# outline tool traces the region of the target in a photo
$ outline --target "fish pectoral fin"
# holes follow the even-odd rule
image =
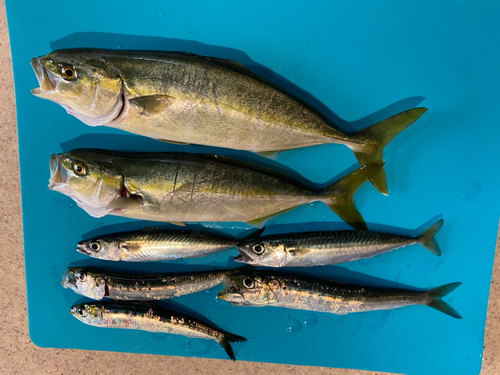
[[[182,222],[176,221],[169,221],[167,222],[173,225],[180,226],[186,226],[186,224]]]
[[[266,221],[275,216],[291,210],[297,206],[293,206],[293,207],[288,208],[271,214],[266,216],[246,221],[247,224],[255,227],[259,227],[260,225],[264,225]]]
[[[175,98],[167,95],[152,95],[150,96],[136,97],[129,100],[130,104],[138,108],[141,115],[147,116],[148,117],[153,116],[164,111],[164,110],[175,102]]]
[[[189,145],[189,143],[179,142],[169,140],[161,139],[157,139],[159,140],[163,142],[164,142],[177,145]]]
[[[120,210],[136,210],[140,208],[142,201],[141,197],[135,196],[131,196],[129,197],[122,197],[116,198],[110,202],[106,208],[109,210],[119,209]]]

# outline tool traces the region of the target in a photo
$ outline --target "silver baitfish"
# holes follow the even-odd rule
[[[186,258],[199,257],[225,250],[234,247],[237,242],[233,240],[219,236],[207,235],[192,231],[161,231],[156,228],[147,228],[137,231],[123,232],[82,241],[77,244],[77,251],[94,258],[111,261],[142,262],[172,260]]]
[[[115,273],[87,268],[71,267],[64,272],[61,281],[61,285],[72,290],[76,293],[99,301],[105,297],[115,300],[132,300],[141,301],[166,299],[194,293],[210,289],[225,282],[227,276],[235,271],[218,271],[191,273],[145,275]]]
[[[210,326],[196,319],[162,307],[152,304],[145,303],[107,302],[89,303],[76,305],[70,308],[70,314],[80,321],[88,325],[105,328],[117,328],[138,330],[159,333],[166,333],[180,335],[192,338],[207,339],[216,341],[225,351],[232,360],[236,359],[232,348],[229,342],[242,342],[247,340],[245,338],[232,334]]]
[[[425,305],[458,319],[462,317],[450,305],[441,299],[462,284],[458,282],[452,283],[429,290],[419,291],[399,289],[380,288],[354,285],[294,275],[259,271],[248,271],[235,274],[229,277],[224,288],[219,294],[219,298],[238,306],[273,306],[330,313],[343,315],[349,313],[379,310],[387,310],[414,305]]]
[[[423,246],[435,255],[440,256],[441,252],[434,238],[435,234],[441,229],[444,221],[441,219],[418,236],[405,236],[360,230],[338,231],[325,231],[272,235],[255,238],[241,242],[237,246],[240,253],[234,260],[238,262],[249,264],[255,266],[280,267],[305,267],[329,265],[372,257],[386,252],[417,243]]]

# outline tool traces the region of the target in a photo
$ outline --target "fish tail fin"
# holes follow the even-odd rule
[[[430,227],[419,235],[417,238],[417,242],[421,245],[427,249],[432,253],[437,256],[441,256],[441,251],[437,242],[434,237],[444,224],[444,220],[441,219],[435,223]]]
[[[243,342],[247,341],[247,339],[243,337],[228,333],[224,333],[224,338],[218,342],[230,358],[231,360],[235,361],[235,355],[233,350],[230,344],[230,342]]]
[[[427,291],[427,294],[433,299],[429,302],[428,306],[444,313],[448,315],[458,319],[463,319],[458,312],[446,302],[441,299],[450,293],[459,286],[461,285],[461,282],[455,282],[438,287]]]
[[[362,144],[360,150],[353,150],[354,155],[361,166],[382,160],[383,149],[394,137],[421,117],[427,110],[427,108],[414,108],[395,115],[369,127],[353,133],[353,138],[357,139]],[[369,178],[370,181],[376,189],[384,195],[388,195],[385,171],[382,169],[379,173]]]
[[[326,188],[323,194],[329,196],[328,200],[323,202],[343,220],[354,228],[361,230],[366,230],[367,226],[358,210],[354,205],[353,196],[357,189],[372,176],[376,175],[383,168],[384,162],[380,161],[361,167],[350,173]]]

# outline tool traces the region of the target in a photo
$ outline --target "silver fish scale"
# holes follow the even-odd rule
[[[281,281],[282,288],[275,292],[277,296],[277,301],[274,305],[288,308],[308,310],[322,312],[328,312],[342,315],[353,312],[358,312],[378,310],[386,310],[411,305],[428,304],[431,300],[427,292],[409,291],[394,289],[384,289],[368,288],[353,286],[337,286],[308,281],[295,278],[289,278],[273,277]]]
[[[105,281],[108,294],[107,296],[115,300],[135,300],[139,301],[154,300],[160,300],[190,294],[209,289],[220,284],[225,281],[228,271],[220,271],[194,274],[172,275],[125,275],[99,274]]]
[[[214,329],[192,319],[179,314],[174,314],[167,310],[138,305],[124,306],[110,304],[104,310],[102,322],[96,325],[108,328],[119,328],[136,329],[151,332],[179,334],[187,337],[196,338],[212,339],[218,342],[224,338],[224,334]]]
[[[221,237],[204,235],[192,232],[160,231],[148,233],[134,232],[125,233],[115,237],[118,243],[124,242],[127,246],[127,250],[123,256],[124,260],[133,261],[163,260],[202,256],[230,248],[234,246],[237,242]]]
[[[331,232],[313,232],[281,237],[276,235],[269,239],[270,242],[276,241],[284,244],[288,254],[286,260],[286,266],[309,266],[334,264],[359,259],[369,258],[382,253],[416,243],[416,238],[365,231],[333,231]]]

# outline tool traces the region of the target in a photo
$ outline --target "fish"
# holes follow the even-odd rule
[[[68,196],[90,215],[94,217],[113,215],[136,219],[169,222],[176,224],[191,222],[244,222],[254,226],[264,224],[269,218],[303,204],[319,201],[323,202],[342,219],[357,229],[367,229],[366,224],[354,204],[352,195],[368,178],[381,170],[384,162],[376,162],[353,171],[324,189],[310,187],[287,175],[262,167],[242,162],[218,155],[195,155],[175,153],[149,153],[129,154],[98,150],[75,150],[60,154],[50,156],[50,176],[48,188]]]
[[[460,282],[452,283],[428,290],[412,290],[381,288],[347,284],[333,281],[268,271],[241,271],[229,277],[222,291],[218,294],[218,298],[229,302],[236,306],[272,306],[344,315],[349,313],[364,312],[379,310],[388,310],[415,305],[425,305],[458,319],[462,319],[459,313],[441,298],[450,293],[459,286]]]
[[[99,259],[111,261],[142,262],[172,260],[204,256],[235,247],[237,241],[222,237],[203,234],[193,231],[161,231],[156,227],[136,231],[122,232],[81,241],[77,245],[77,251],[88,256]]]
[[[279,267],[306,267],[330,265],[339,263],[368,258],[403,247],[417,243],[421,245],[437,256],[441,256],[441,251],[434,237],[441,228],[444,222],[442,218],[418,236],[405,236],[360,230],[332,231],[320,231],[271,235],[254,238],[238,243],[237,248],[240,254],[233,259],[237,262],[244,263],[254,266]]]
[[[142,301],[161,300],[190,294],[210,289],[223,283],[228,275],[235,271],[221,271],[199,272],[193,273],[161,274],[146,275],[142,274],[126,274],[90,268],[70,267],[62,274],[61,285],[72,290],[76,293],[95,300],[101,300],[106,297],[115,300],[129,300]]]
[[[235,354],[229,342],[243,342],[247,341],[244,337],[238,336],[224,331],[202,322],[194,318],[157,305],[142,302],[117,302],[112,301],[108,302],[85,303],[72,306],[70,310],[71,315],[83,323],[96,327],[109,328],[131,329],[157,333],[164,333],[180,335],[191,338],[207,339],[216,341],[224,350],[231,360],[235,361]]]
[[[36,96],[59,104],[70,114],[90,126],[105,126],[175,144],[196,144],[255,152],[267,157],[274,157],[281,151],[333,143],[349,147],[361,166],[382,160],[384,147],[398,134],[420,118],[427,109],[422,107],[404,111],[367,128],[348,133],[342,130],[316,109],[285,90],[251,72],[235,61],[178,52],[120,51],[93,49],[68,49],[55,51],[30,60],[40,86],[30,91]],[[387,185],[384,169],[369,179],[377,190],[387,196]]]

